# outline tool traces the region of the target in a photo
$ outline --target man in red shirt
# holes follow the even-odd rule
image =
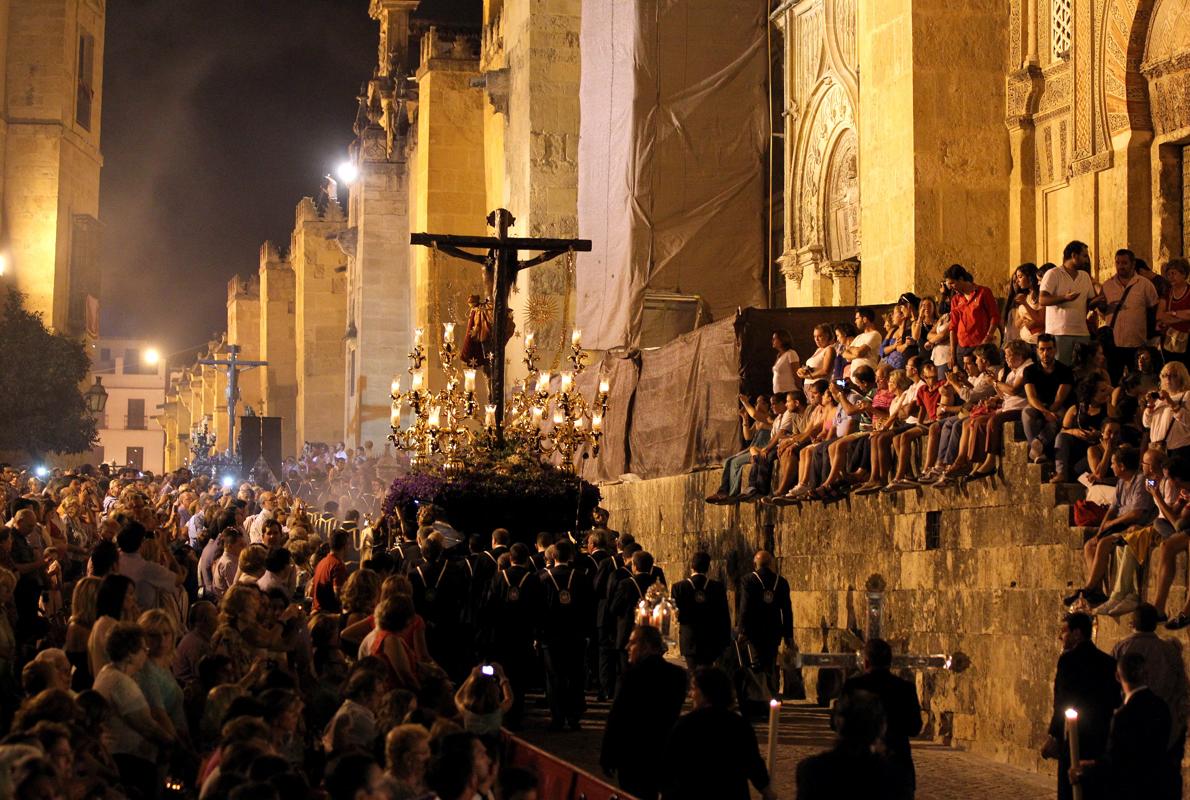
[[[962,265],[954,264],[946,270],[943,277],[946,287],[951,290],[950,311],[951,368],[962,364],[962,357],[981,344],[994,341],[1000,322],[999,309],[992,292],[989,288],[975,284],[973,277]]]
[[[342,557],[348,545],[349,533],[341,528],[333,532],[331,539],[331,552],[316,565],[311,584],[312,613],[340,613],[342,609],[339,593],[348,577],[347,569]]]

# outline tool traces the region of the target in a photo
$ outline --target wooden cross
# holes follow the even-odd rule
[[[235,429],[236,425],[236,410],[239,398],[238,379],[239,370],[268,365],[268,361],[241,360],[238,356],[240,349],[240,345],[228,344],[226,360],[208,359],[200,359],[197,363],[208,366],[223,366],[227,368],[227,388],[226,393],[228,420],[228,452],[234,455],[236,451]]]
[[[494,359],[491,377],[491,401],[496,407],[496,433],[502,442],[505,405],[504,389],[505,375],[505,354],[508,338],[506,327],[509,293],[520,271],[546,262],[570,252],[589,252],[592,248],[591,240],[508,237],[508,230],[516,221],[507,209],[496,209],[487,216],[487,225],[497,231],[494,237],[423,233],[411,233],[411,244],[432,247],[460,259],[483,265],[488,275],[488,283],[493,296],[493,343]],[[523,261],[517,261],[519,251],[539,251],[539,255]],[[488,252],[484,255],[471,253],[461,248],[483,249]]]

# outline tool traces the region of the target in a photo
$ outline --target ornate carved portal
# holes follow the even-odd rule
[[[785,116],[786,210],[784,251],[779,260],[784,276],[791,282],[790,306],[855,302],[860,246],[857,124],[858,74],[856,39],[856,0],[805,0],[785,10],[775,21],[785,36]]]

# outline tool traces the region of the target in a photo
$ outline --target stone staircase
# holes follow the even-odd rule
[[[691,553],[705,548],[715,560],[715,568],[733,587],[751,572],[751,555],[760,547],[772,548],[792,589],[796,645],[803,650],[836,652],[851,640],[846,632],[862,630],[865,581],[876,574],[886,582],[885,633],[899,653],[964,653],[972,666],[960,674],[941,671],[916,675],[931,738],[1016,766],[1046,773],[1054,768],[1038,758],[1049,714],[1063,597],[1083,582],[1083,529],[1072,526],[1072,506],[1085,492],[1080,484],[1049,485],[1049,471],[1028,463],[1025,445],[1016,426],[1007,432],[1001,475],[938,490],[932,488],[848,498],[832,504],[710,506],[702,500],[719,485],[719,470],[602,487],[613,528],[634,534],[671,576],[682,576]],[[1099,618],[1097,640],[1105,648],[1128,632],[1127,621]],[[1178,608],[1185,594],[1185,578],[1178,575],[1169,607]],[[816,674],[806,670],[807,695],[813,697]]]

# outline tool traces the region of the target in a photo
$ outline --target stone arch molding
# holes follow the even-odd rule
[[[1140,69],[1148,83],[1149,106],[1155,138],[1159,141],[1166,141],[1190,135],[1190,0],[1157,0],[1148,27]]]
[[[855,117],[849,93],[843,86],[829,76],[823,79],[812,96],[810,108],[799,129],[796,163],[799,167],[791,174],[796,182],[792,224],[798,267],[811,266],[820,273],[832,262],[858,256],[858,181],[847,172],[849,164],[857,166],[858,153]],[[856,225],[840,224],[840,216],[846,217],[848,204],[854,204]],[[844,245],[846,229],[854,239],[855,247]],[[794,269],[789,277],[797,281],[801,277],[802,269]]]

